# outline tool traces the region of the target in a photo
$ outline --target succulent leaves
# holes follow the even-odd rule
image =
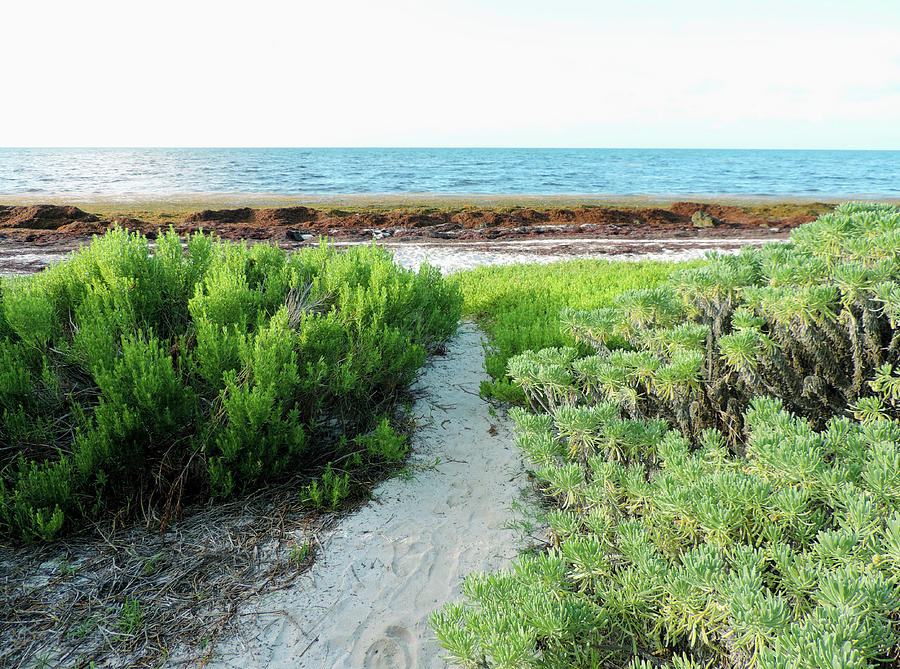
[[[493,654],[498,632],[512,635],[518,667],[749,667],[763,669],[886,666],[900,645],[900,434],[900,335],[894,328],[900,316],[900,210],[888,205],[848,204],[793,232],[791,243],[741,251],[737,256],[713,255],[705,266],[674,275],[667,287],[624,293],[610,310],[563,313],[563,324],[578,341],[592,344],[596,355],[581,357],[542,352],[525,355],[516,370],[537,414],[516,410],[519,443],[540,468],[535,475],[550,504],[551,539],[544,553],[522,558],[483,588],[484,576],[471,576],[467,604],[433,623],[441,641],[465,667],[505,667]],[[558,365],[556,386],[540,365]]]

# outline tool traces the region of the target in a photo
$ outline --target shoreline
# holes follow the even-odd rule
[[[97,221],[117,222],[143,230],[201,222],[208,231],[212,222],[250,222],[251,212],[275,214],[280,226],[288,222],[321,229],[374,228],[389,226],[391,220],[406,219],[403,225],[408,225],[411,217],[444,217],[443,223],[455,215],[483,217],[476,227],[504,226],[543,222],[586,222],[600,214],[618,214],[616,222],[631,227],[633,215],[640,219],[644,213],[663,223],[675,221],[658,219],[658,215],[677,211],[682,215],[703,208],[724,221],[752,222],[762,225],[806,222],[830,211],[845,198],[804,198],[667,195],[629,196],[599,195],[576,195],[378,194],[342,195],[311,197],[219,193],[124,199],[116,196],[77,198],[64,195],[0,196],[0,231],[28,228],[45,231],[76,232],[64,228],[63,219],[86,221],[85,213]],[[46,211],[39,214],[40,221],[36,226],[23,220],[20,215],[33,216],[26,209],[57,209],[49,217],[55,219],[51,225]],[[900,204],[900,199],[891,200],[884,198],[880,202]],[[67,215],[64,208],[81,210]],[[413,222],[414,228],[427,223]]]
[[[381,240],[375,243],[393,253],[395,262],[408,269],[417,270],[423,261],[436,267],[444,274],[468,270],[482,265],[544,264],[563,260],[650,261],[685,261],[703,258],[707,252],[736,253],[744,246],[761,246],[779,238],[712,238],[700,239],[654,238],[633,239],[556,237],[543,239],[454,241],[429,239]],[[13,250],[0,242],[0,278],[32,274],[62,260],[77,247],[55,245],[51,247],[23,246]],[[333,247],[345,249],[373,242],[369,241],[333,241]]]
[[[900,204],[900,195],[865,193],[831,194],[796,194],[665,193],[647,194],[561,193],[500,193],[496,194],[456,192],[352,193],[306,193],[199,192],[195,193],[139,193],[117,194],[39,193],[0,194],[0,205],[64,204],[76,206],[161,207],[184,208],[291,206],[330,207],[388,207],[396,209],[411,207],[473,206],[480,207],[516,207],[609,206],[632,207],[665,206],[681,201],[737,206],[835,204],[850,200],[862,200]]]
[[[835,205],[819,202],[805,204],[775,203],[743,206],[680,200],[666,206],[641,204],[578,204],[573,201],[510,202],[507,207],[464,200],[422,200],[416,207],[408,201],[357,200],[366,204],[314,208],[281,201],[282,207],[224,207],[225,202],[201,203],[194,200],[159,201],[156,209],[118,203],[99,205],[48,204],[8,206],[0,205],[0,275],[37,272],[65,252],[74,250],[115,225],[139,232],[154,240],[160,230],[171,229],[182,236],[202,231],[233,241],[269,242],[290,251],[315,244],[323,237],[338,245],[377,242],[415,257],[424,249],[468,257],[486,250],[486,259],[505,255],[504,263],[529,250],[525,258],[608,257],[631,257],[676,250],[715,248],[730,249],[748,239],[757,244],[785,239],[793,228],[833,210]]]

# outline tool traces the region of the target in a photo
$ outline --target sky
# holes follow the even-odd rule
[[[900,149],[900,1],[684,0],[429,0],[207,1],[193,0],[34,0],[4,3],[0,63],[0,146],[497,146]]]

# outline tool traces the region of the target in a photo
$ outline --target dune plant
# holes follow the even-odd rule
[[[650,393],[679,421],[690,417],[695,429],[716,425],[737,442],[742,432],[741,417],[752,397],[766,393],[784,398],[790,410],[807,416],[820,426],[834,413],[844,411],[869,391],[867,381],[884,363],[895,363],[900,355],[900,332],[895,328],[900,298],[900,267],[892,248],[900,215],[895,207],[849,203],[794,232],[789,243],[744,250],[736,256],[710,255],[708,264],[676,273],[666,286],[628,291],[615,298],[616,306],[590,311],[563,310],[560,320],[576,341],[588,342],[597,351],[597,362],[575,362],[584,394],[621,394],[627,385],[636,401],[634,415],[648,415],[640,401]],[[634,379],[610,353],[609,340],[621,336],[627,345],[653,354],[660,362],[647,386],[635,387]],[[688,374],[687,353],[706,354],[697,382],[675,383],[673,361],[678,358],[678,369]],[[584,374],[585,366],[591,366],[593,374]]]
[[[856,661],[835,666],[874,666],[897,651],[900,629],[897,608],[900,603],[900,489],[896,473],[900,455],[900,423],[886,418],[863,424],[837,417],[826,430],[817,433],[805,419],[790,415],[779,401],[756,401],[745,417],[748,431],[746,455],[736,457],[724,447],[724,436],[710,429],[697,444],[684,441],[680,433],[665,427],[621,452],[619,469],[607,467],[605,458],[587,463],[566,445],[569,439],[557,430],[553,437],[558,444],[550,463],[534,473],[562,510],[547,518],[556,537],[545,556],[521,559],[512,568],[491,577],[490,588],[478,585],[479,574],[469,578],[465,603],[448,606],[432,618],[432,625],[453,659],[467,666],[495,666],[492,641],[499,630],[518,630],[517,666],[623,666],[644,656],[677,664],[680,652],[699,666],[816,667],[852,648]],[[552,561],[557,571],[551,580],[533,573],[534,559]],[[595,434],[623,434],[615,418],[602,417]],[[517,418],[520,427],[536,421],[522,413]],[[555,603],[545,612],[540,602]]]
[[[437,611],[430,622],[452,660],[469,667],[743,667],[756,669],[869,668],[894,666],[900,653],[900,429],[896,318],[900,211],[891,206],[847,204],[792,233],[792,241],[730,256],[710,256],[708,264],[674,275],[667,286],[628,291],[602,310],[565,310],[560,318],[575,340],[592,345],[593,355],[556,358],[555,363],[571,376],[565,402],[550,406],[547,389],[538,381],[545,354],[530,351],[509,360],[510,374],[521,381],[532,411],[514,410],[518,444],[538,467],[533,472],[548,505],[548,540],[544,551],[523,556],[499,574],[469,576],[462,600]],[[503,653],[500,639],[512,639]]]
[[[481,390],[484,395],[516,403],[525,403],[525,397],[520,387],[508,376],[508,362],[510,358],[529,350],[578,346],[582,351],[595,343],[581,337],[577,342],[568,326],[557,318],[561,309],[591,313],[613,306],[613,298],[624,290],[656,286],[679,269],[696,266],[696,262],[674,264],[665,262],[626,262],[594,260],[574,260],[546,265],[525,264],[506,266],[485,266],[451,275],[448,280],[462,289],[465,298],[463,313],[478,323],[487,335],[485,368],[492,380],[482,383]],[[624,345],[621,335],[611,336],[609,343],[614,349]],[[606,325],[611,328],[616,324],[612,321]]]
[[[418,273],[397,268],[388,253],[376,247],[357,247],[341,253],[326,245],[290,254],[263,243],[252,246],[222,242],[200,233],[183,240],[171,232],[160,235],[153,250],[145,238],[117,227],[59,264],[33,276],[2,280],[0,295],[0,537],[45,541],[97,519],[145,508],[165,524],[177,516],[184,503],[239,494],[338,457],[357,434],[369,433],[421,366],[428,350],[455,331],[462,299],[460,293],[426,265]],[[405,445],[380,426],[369,447],[379,458],[393,461],[403,456]],[[328,490],[328,505],[344,494],[336,473]]]

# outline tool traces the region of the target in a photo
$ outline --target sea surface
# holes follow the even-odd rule
[[[0,148],[0,195],[69,195],[73,197],[130,197],[221,193],[308,195],[409,193],[666,195],[673,194],[822,197],[859,196],[889,198],[900,197],[900,151],[625,149],[361,148],[98,148]]]

